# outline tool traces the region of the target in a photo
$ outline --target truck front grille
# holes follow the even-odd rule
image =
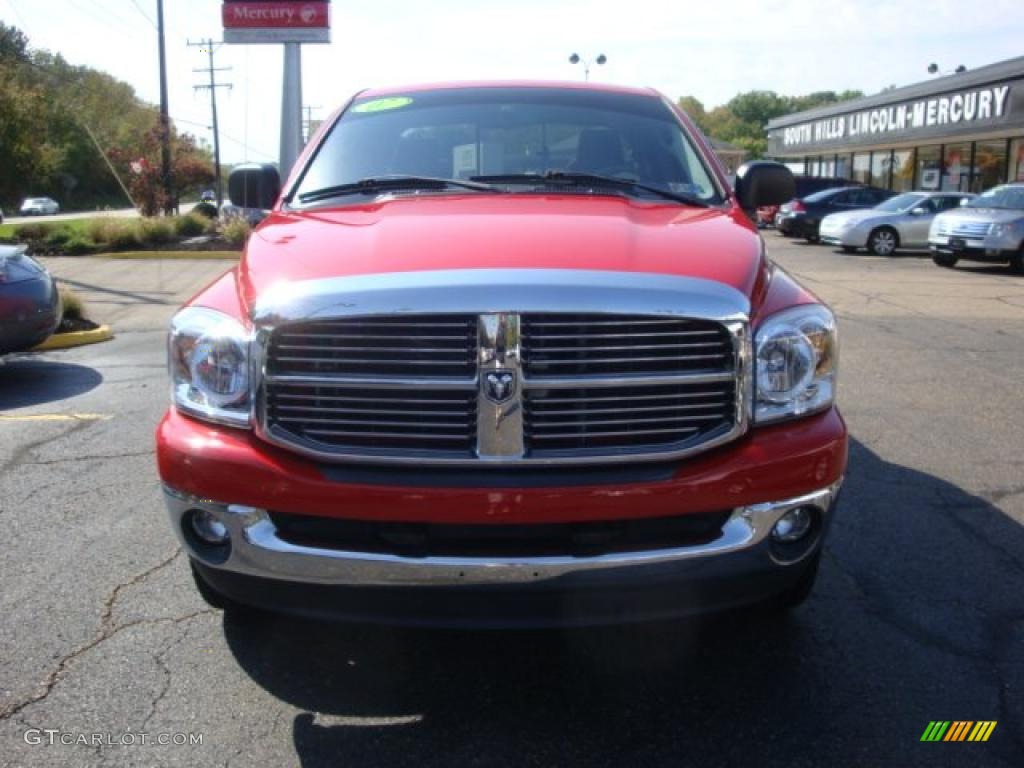
[[[572,315],[543,314],[522,316],[523,366],[528,376],[564,376],[670,374],[727,368],[733,355],[732,342],[727,330],[719,323],[691,319],[583,314]]]
[[[411,315],[328,319],[290,323],[262,335],[263,367],[257,419],[262,434],[277,443],[326,460],[469,463],[489,461],[497,464],[661,460],[707,449],[739,434],[745,427],[745,377],[746,324],[666,316],[542,312],[528,313]]]

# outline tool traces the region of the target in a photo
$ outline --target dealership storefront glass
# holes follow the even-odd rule
[[[856,100],[775,119],[768,124],[768,156],[785,162],[798,173],[840,177],[901,192],[915,189],[980,192],[1007,181],[1024,181],[1024,57]]]

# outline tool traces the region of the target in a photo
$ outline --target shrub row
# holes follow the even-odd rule
[[[163,218],[120,219],[112,218],[98,218],[85,221],[43,223],[37,222],[22,224],[14,228],[14,237],[18,241],[41,245],[73,255],[88,253],[98,250],[117,251],[169,244],[180,238],[188,238],[217,232],[218,223],[194,212],[183,216]],[[227,238],[232,242],[237,242],[231,237]]]

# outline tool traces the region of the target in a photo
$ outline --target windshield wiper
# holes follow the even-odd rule
[[[498,187],[477,181],[408,175],[390,175],[363,178],[355,182],[330,186],[298,194],[299,202],[307,203],[349,194],[376,194],[388,191],[406,189],[425,190],[441,190],[455,187],[479,191],[502,192]]]
[[[621,189],[643,190],[671,200],[698,207],[710,207],[710,203],[701,199],[637,181],[632,179],[585,172],[574,172],[550,170],[540,174],[533,173],[515,174],[483,175],[469,177],[474,181],[500,184],[537,182],[556,185],[561,184],[579,186],[586,185],[611,187]]]

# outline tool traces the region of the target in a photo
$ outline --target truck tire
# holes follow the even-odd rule
[[[194,563],[190,559],[190,568],[196,589],[206,604],[213,608],[227,612],[248,617],[257,614],[256,609],[236,601],[224,595],[216,590],[209,584],[205,580],[199,572]]]
[[[772,601],[772,607],[780,611],[786,611],[794,609],[803,604],[810,596],[814,587],[819,569],[821,557],[820,549],[809,562],[799,581],[775,597]]]
[[[951,269],[954,268],[958,261],[957,257],[950,254],[940,253],[934,253],[932,257],[934,263],[938,266]]]

